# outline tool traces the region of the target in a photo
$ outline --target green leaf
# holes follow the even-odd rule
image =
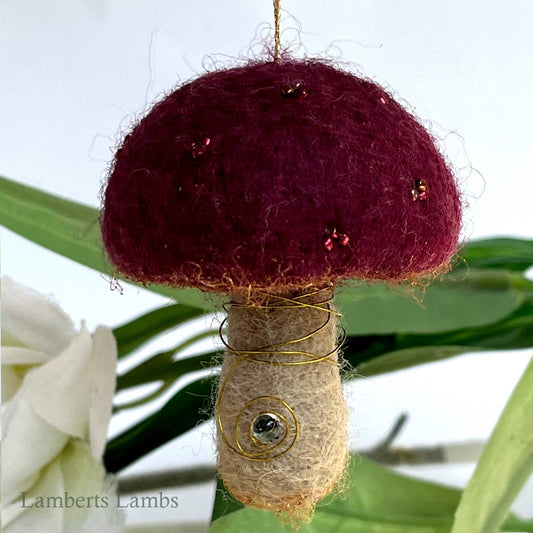
[[[533,435],[532,431],[533,411],[533,357],[515,388],[500,417],[485,447],[472,477],[464,491],[457,511],[452,533],[490,533],[498,531],[509,508],[523,485],[533,472]]]
[[[364,377],[369,377],[396,371],[453,357],[472,350],[467,350],[463,347],[457,346],[426,346],[395,351],[361,364],[357,368],[357,374]]]
[[[202,370],[210,366],[217,352],[210,351],[197,356],[177,358],[179,352],[201,340],[212,337],[214,333],[212,330],[207,330],[181,343],[177,346],[167,351],[158,353],[127,372],[117,377],[117,391],[122,390],[157,381],[173,382],[180,377],[190,372]]]
[[[218,477],[217,480],[216,494],[212,512],[211,521],[214,522],[223,516],[245,508],[243,504],[234,498],[226,489],[220,477]]]
[[[180,304],[173,304],[156,309],[145,314],[121,326],[114,328],[113,333],[117,341],[119,358],[124,356],[130,353],[155,336],[171,328],[204,314],[205,312],[199,308]]]
[[[533,298],[528,297],[519,309],[504,319],[494,324],[475,328],[464,328],[441,334],[417,335],[398,334],[378,336],[363,336],[349,337],[343,348],[343,354],[353,367],[357,367],[358,373],[366,377],[402,369],[421,364],[428,363],[469,352],[489,350],[506,350],[527,348],[533,346]]]
[[[335,301],[344,316],[344,325],[349,335],[397,333],[438,333],[458,329],[477,327],[497,322],[516,310],[522,303],[526,294],[533,293],[533,283],[517,274],[496,270],[494,271],[473,271],[459,275],[449,276],[441,281],[435,281],[424,290],[402,287],[393,287],[382,283],[370,284],[353,283],[345,285]]]
[[[158,353],[123,374],[117,376],[116,392],[148,383],[158,382],[158,388],[141,397],[126,403],[115,404],[114,409],[115,413],[121,410],[139,406],[155,399],[165,392],[181,377],[187,374],[205,369],[212,366],[216,352],[208,351],[196,356],[178,358],[182,351],[205,339],[213,339],[218,330],[205,330],[188,338],[170,350]],[[165,324],[164,321],[155,324]],[[119,354],[121,344],[119,342]]]
[[[161,394],[165,392],[181,377],[189,373],[201,370],[207,366],[205,362],[205,356],[188,357],[181,360],[177,363],[165,360],[164,356],[169,355],[168,352],[159,354],[125,374],[117,377],[117,391],[126,389],[146,383],[159,382],[157,389],[135,400],[125,403],[114,405],[114,413],[126,409],[139,406],[158,398]],[[190,414],[191,417],[195,417],[199,423],[204,418],[200,412]],[[159,358],[163,355],[163,359]]]
[[[523,272],[533,265],[533,240],[505,238],[494,238],[468,242],[463,249],[460,250],[459,256],[462,260],[456,261],[456,269],[464,268],[477,269],[503,269]]]
[[[350,485],[349,489],[343,498],[328,497],[319,503],[312,522],[298,530],[303,533],[449,533],[453,520],[454,513],[460,498],[460,491],[437,484],[416,480],[393,472],[368,460],[353,459],[349,470]],[[216,495],[211,533],[227,533],[251,531],[255,533],[281,533],[286,531],[274,514],[245,507],[237,503],[219,486]],[[531,527],[533,523],[510,517],[505,527]]]
[[[91,207],[57,197],[34,188],[16,183],[0,176],[0,223],[12,231],[50,250],[110,276],[112,269],[105,257],[100,233],[99,212]],[[212,311],[215,303],[196,289],[171,289],[165,286],[147,285],[145,288],[188,305]]]
[[[214,378],[204,378],[194,382],[179,390],[161,409],[108,442],[104,456],[104,464],[108,472],[117,472],[153,450],[187,431],[196,427],[199,421],[208,419],[208,415],[199,416],[200,411],[204,413],[210,411],[211,395]]]

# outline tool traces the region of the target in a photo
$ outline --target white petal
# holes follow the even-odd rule
[[[31,508],[27,509],[23,508],[21,498],[3,510],[2,516],[3,522],[2,533],[26,533],[30,532],[49,533],[63,533],[64,509],[60,507]],[[42,474],[37,484],[29,490],[25,496],[25,505],[29,506],[35,497],[62,496],[64,491],[63,477],[60,464],[60,459],[58,458],[43,469]]]
[[[21,389],[5,407],[2,413],[2,432],[3,436],[2,453],[2,498],[5,503],[9,503],[19,496],[21,491],[28,490],[33,484],[40,470],[61,453],[69,437],[65,434],[51,426],[38,416],[21,394]]]
[[[92,509],[85,522],[79,525],[76,529],[76,533],[93,533],[97,532],[114,533],[124,533],[125,529],[125,516],[123,510],[116,507],[116,487],[109,481],[106,486],[102,489],[101,494],[108,498],[109,504],[107,508]]]
[[[2,358],[1,365],[35,365],[44,363],[50,360],[52,356],[39,351],[27,348],[4,346],[2,346]]]
[[[116,385],[117,346],[116,341],[110,329],[106,327],[98,327],[93,335],[93,353],[90,374],[92,381],[90,392],[89,433],[89,440],[93,456],[99,460],[101,459],[105,448],[108,427],[112,412],[113,397]]]
[[[2,404],[4,404],[10,400],[16,393],[22,384],[22,380],[14,368],[11,366],[5,365],[7,366],[2,366],[1,373],[1,394]]]
[[[9,401],[19,389],[22,384],[24,376],[29,370],[31,365],[41,364],[50,360],[52,356],[27,348],[23,348],[7,346],[3,346],[1,360],[2,368],[1,372],[2,392],[2,403]]]
[[[62,467],[65,484],[65,489],[70,494],[93,497],[98,494],[100,505],[97,509],[95,498],[91,503],[91,507],[66,509],[64,531],[80,533],[111,532],[123,532],[123,526],[124,518],[122,512],[115,507],[116,497],[113,483],[105,477],[105,471],[101,463],[92,456],[89,446],[85,443],[80,441],[72,441],[62,455]],[[109,503],[107,509],[102,506],[105,497]]]
[[[2,347],[6,346],[21,347],[26,347],[24,343],[23,343],[14,336],[8,331],[4,328],[1,328],[1,343]],[[3,312],[3,307],[2,310]]]
[[[61,464],[65,485],[65,489],[70,495],[86,497],[99,494],[104,482],[105,472],[101,463],[92,457],[88,444],[86,442],[78,440],[72,440],[65,449],[61,457]],[[79,524],[85,521],[90,510],[85,504],[76,508],[67,509],[65,515],[65,520],[64,529],[67,531],[76,531]]]
[[[2,296],[1,300],[2,330],[8,333],[22,343],[27,346],[54,356],[64,349],[69,344],[76,333],[73,323],[67,314],[56,304],[37,292],[17,283],[9,277],[3,276],[1,280],[1,290]]]
[[[92,341],[89,333],[84,326],[81,331],[67,348],[55,358],[37,368],[30,370],[24,380],[21,390],[35,411],[47,422],[63,432],[76,437],[84,438],[88,437],[89,409],[89,393],[91,384],[90,367],[90,360],[92,356]]]

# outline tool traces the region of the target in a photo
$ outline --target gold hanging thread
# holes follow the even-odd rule
[[[281,59],[281,55],[280,32],[280,8],[281,0],[273,0],[274,10],[275,35],[274,37],[275,39],[274,60],[279,63]]]

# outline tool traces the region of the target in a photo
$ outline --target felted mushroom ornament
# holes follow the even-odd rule
[[[461,216],[461,204],[454,177],[427,130],[380,86],[319,60],[283,59],[208,73],[180,87],[158,103],[131,131],[117,152],[107,185],[101,225],[109,260],[129,279],[228,294],[227,338],[215,414],[218,432],[218,469],[229,492],[246,505],[300,517],[310,516],[318,500],[328,494],[342,477],[347,463],[347,409],[341,391],[338,313],[332,302],[335,284],[347,279],[404,281],[445,270],[457,246]]]

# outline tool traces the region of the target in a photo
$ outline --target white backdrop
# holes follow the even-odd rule
[[[250,43],[272,22],[271,0],[194,1],[170,0],[3,0],[0,4],[0,174],[86,204],[98,206],[98,193],[120,130],[162,92],[203,70],[202,62],[215,56],[230,65],[233,57],[247,54]],[[298,53],[333,55],[358,66],[362,73],[393,89],[443,140],[447,155],[460,170],[461,183],[469,198],[464,235],[471,238],[498,235],[533,237],[531,202],[533,194],[532,152],[533,87],[532,49],[533,3],[527,0],[439,1],[373,0],[355,1],[285,0],[282,42],[295,48],[299,38],[304,42]],[[352,445],[365,448],[383,436],[394,418],[402,411],[410,412],[410,422],[397,443],[408,446],[487,438],[530,354],[524,351],[472,356],[350,384],[346,389],[352,409]],[[122,297],[97,274],[2,230],[2,273],[54,297],[77,322],[85,318],[91,328],[99,323],[114,325],[165,302],[163,298],[127,285]],[[213,450],[209,425],[169,444],[131,468],[130,472],[212,461]],[[206,521],[210,515],[212,485],[179,491],[180,507],[169,514],[159,510],[131,515],[128,522]],[[407,469],[418,474],[464,484],[473,466]],[[115,421],[111,429],[113,435],[147,411],[142,408]],[[516,503],[522,511],[533,515],[531,489]],[[167,335],[159,344],[172,345],[176,333]],[[156,350],[153,346],[145,348],[139,358]]]

